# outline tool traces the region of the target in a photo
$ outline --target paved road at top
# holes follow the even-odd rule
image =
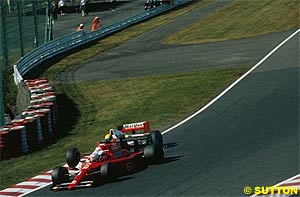
[[[61,80],[65,82],[101,80],[106,80],[164,74],[170,74],[220,68],[236,67],[251,66],[261,59],[264,55],[278,44],[278,42],[291,33],[290,31],[265,35],[247,39],[243,39],[221,42],[203,44],[187,45],[165,45],[161,44],[161,40],[174,32],[181,30],[203,17],[216,10],[230,3],[232,1],[217,1],[202,8],[195,9],[195,10],[167,25],[155,29],[127,42],[124,44],[94,58],[83,64],[69,70],[61,74]]]
[[[105,10],[107,11],[91,12],[90,11],[89,16],[83,17],[82,18],[81,13],[74,13],[66,14],[66,16],[62,16],[58,15],[58,20],[54,20],[54,38],[56,38],[74,32],[80,23],[83,23],[85,26],[85,30],[90,32],[91,28],[93,19],[96,16],[98,16],[102,24],[105,26],[129,17],[144,11],[144,1],[142,0],[118,0],[118,4],[119,4],[114,12],[109,9]]]
[[[120,179],[116,182],[102,185],[98,187],[71,191],[51,192],[48,187],[30,194],[34,196],[149,196],[214,196],[218,195],[237,196],[242,196],[244,186],[269,186],[291,177],[299,173],[299,38],[298,33],[255,70],[212,106],[183,125],[164,135],[165,142],[170,145],[166,150],[166,162],[160,165],[151,166],[145,170]],[[192,58],[206,58],[198,63],[205,64],[205,60],[209,60],[230,66],[243,65],[249,66],[255,64],[286,37],[292,32],[283,32],[247,39],[201,45],[177,46],[177,50],[182,49],[178,53],[184,53],[184,49],[196,47],[202,47],[198,55],[185,57],[186,62]],[[122,48],[127,45],[134,48],[142,36],[104,54],[107,62],[113,54],[116,60],[120,56],[119,62],[125,61],[128,65],[136,63],[130,62]],[[179,66],[188,66],[179,61],[178,65],[170,59],[166,63]],[[208,62],[208,67],[217,67],[217,63],[212,64]],[[155,30],[146,34],[152,35]],[[149,58],[154,54],[148,54]],[[101,64],[106,60],[102,59]],[[115,50],[119,54],[114,54]]]
[[[120,179],[116,182],[107,184],[94,188],[70,191],[52,192],[47,188],[30,194],[34,196],[44,195],[49,196],[97,196],[101,195],[108,196],[215,196],[219,195],[234,196],[242,196],[244,186],[270,186],[282,181],[299,173],[299,50],[300,37],[298,33],[255,70],[218,101],[205,111],[179,127],[164,135],[165,143],[178,145],[166,149],[166,163],[159,165],[151,166],[147,169],[138,173]]]

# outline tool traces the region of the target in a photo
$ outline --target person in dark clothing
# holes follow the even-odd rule
[[[116,5],[116,0],[111,0],[112,10],[113,11],[115,11]]]
[[[50,9],[52,16],[52,18],[55,20],[57,20],[58,8],[58,2],[56,1],[52,1],[51,8],[50,6],[51,11]]]
[[[86,16],[89,15],[88,10],[88,2],[89,4],[88,0],[80,0],[80,8],[82,15],[82,16]]]

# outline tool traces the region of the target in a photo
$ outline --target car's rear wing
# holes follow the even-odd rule
[[[143,122],[133,123],[127,124],[123,124],[120,129],[120,131],[125,132],[123,133],[129,132],[133,132],[143,130],[145,134],[150,132],[150,122],[146,121]]]

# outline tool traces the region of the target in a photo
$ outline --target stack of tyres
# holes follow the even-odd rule
[[[48,129],[47,125],[45,125],[46,123],[46,118],[44,114],[38,113],[33,109],[28,109],[23,112],[22,113],[23,116],[27,116],[36,118],[37,129],[38,141],[39,147],[41,147],[45,145],[46,143],[45,137],[46,137]]]
[[[35,111],[38,114],[43,114],[45,118],[44,118],[46,122],[47,129],[45,130],[47,130],[47,134],[44,134],[47,136],[48,140],[48,142],[49,142],[53,141],[54,135],[53,126],[53,122],[50,109],[44,108],[43,109],[39,109]],[[44,124],[43,122],[42,124]]]
[[[11,157],[11,151],[9,137],[9,128],[0,128],[0,160],[7,159]]]
[[[57,135],[57,132],[56,134],[55,131],[58,132],[56,131],[57,115],[57,111],[56,106],[54,102],[49,102],[51,101],[47,102],[46,102],[42,104],[42,109],[48,109],[50,110],[51,122],[52,128],[54,132],[55,135]]]
[[[29,151],[32,152],[37,151],[39,147],[38,132],[37,118],[33,116],[29,116],[24,118],[27,123],[25,124],[26,130],[26,132],[28,140]]]
[[[0,159],[4,159],[12,157],[16,157],[32,152],[36,151],[47,144],[51,143],[58,135],[54,134],[57,121],[57,104],[56,95],[52,87],[44,77],[39,79],[29,80],[24,80],[24,82],[27,87],[30,94],[30,105],[23,111],[21,116],[2,127],[0,133],[0,144],[1,152]]]
[[[38,115],[40,120],[41,128],[42,133],[43,145],[45,145],[50,142],[48,134],[48,126],[47,124],[48,120],[45,114],[43,113],[36,113],[36,115]]]
[[[33,116],[36,120],[37,127],[38,143],[38,147],[42,147],[43,145],[44,140],[43,139],[43,134],[41,121],[41,117],[37,114],[33,114]]]
[[[27,153],[29,152],[28,144],[27,141],[26,130],[25,126],[15,126],[11,128],[10,129],[9,136],[11,140],[11,144],[12,154],[13,157],[17,157]]]
[[[42,139],[42,144],[43,146],[51,142],[52,134],[52,127],[48,124],[49,122],[49,118],[44,110],[38,109],[27,109],[21,114],[29,116],[33,116],[33,115],[37,117],[38,131],[38,133],[39,145],[41,141]]]
[[[19,143],[12,145],[14,146],[18,146],[18,148],[21,148],[21,154],[24,154],[29,153],[29,145],[31,142],[30,137],[28,134],[30,133],[28,129],[28,122],[24,119],[14,119],[13,121],[12,119],[13,126],[10,130],[10,132],[13,132],[13,135],[15,140],[12,139],[12,142],[17,141],[15,142],[19,142]],[[19,151],[18,153],[20,153]],[[19,156],[18,154],[17,156]]]
[[[47,79],[43,78],[40,79],[30,80],[26,80],[24,81],[30,92],[31,97],[30,104],[28,107],[26,111],[31,110],[33,110],[35,114],[39,116],[42,128],[42,135],[44,143],[46,144],[54,140],[54,134],[57,118],[57,112],[56,95],[51,85],[49,84]]]

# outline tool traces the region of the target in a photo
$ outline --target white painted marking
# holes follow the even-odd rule
[[[299,29],[296,31],[288,37],[277,46],[270,52],[261,60],[255,65],[247,72],[242,76],[234,82],[227,88],[211,101],[199,110],[187,118],[177,124],[166,130],[161,133],[164,134],[165,134],[178,127],[185,123],[205,110],[213,104],[223,96],[236,85],[254,70],[259,66],[267,59],[284,44],[299,32],[300,32],[300,29]]]
[[[277,184],[275,185],[274,186],[274,187],[278,187],[286,183],[295,183],[294,185],[288,186],[283,186],[285,187],[300,188],[299,183],[298,177],[299,178],[300,178],[300,174],[298,174],[294,176]],[[265,197],[272,196],[272,194],[266,195],[261,195],[253,194],[255,195],[251,195],[250,197],[254,197],[258,196]],[[273,194],[273,196],[283,196],[279,194],[278,194]],[[285,197],[292,196],[290,195],[283,195]]]
[[[32,189],[18,188],[8,188],[1,191],[2,192],[18,192],[22,193],[31,192],[32,190]]]
[[[52,184],[52,182],[51,182],[49,183],[48,183],[45,185],[38,188],[34,189],[29,192],[23,194],[18,197],[21,197],[27,195],[30,193],[34,192],[43,188]]]
[[[51,175],[39,175],[32,178],[37,179],[35,178],[43,179],[51,179]]]
[[[277,50],[290,39],[299,32],[300,32],[300,29],[299,29],[296,31],[287,38],[276,47],[268,54],[254,66],[246,73],[237,80],[226,89],[220,94],[206,105],[198,111],[189,117],[175,125],[168,129],[162,132],[162,134],[165,134],[178,127],[202,112],[218,100],[230,90],[237,84],[254,70],[268,58]],[[38,190],[43,188],[53,183],[47,183],[41,187],[37,188],[33,190],[29,189],[9,188],[1,191],[18,192],[24,192],[24,194],[19,196],[21,197]],[[47,177],[50,175],[40,175],[36,177],[47,176]],[[288,180],[292,179],[300,175],[296,175],[296,176],[289,179]],[[282,183],[285,182],[287,181],[283,181]]]
[[[279,183],[273,186],[279,186],[283,184],[291,181],[292,180],[300,177],[300,174],[296,175],[290,178]]]
[[[1,197],[12,197],[14,196],[8,195],[1,195]]]
[[[296,180],[290,180],[284,183],[299,183],[299,188],[300,186],[300,180],[298,179],[294,179]],[[283,182],[282,184],[284,184]]]
[[[16,196],[8,195],[1,195],[1,197],[14,197]]]
[[[26,181],[18,184],[16,185],[23,185],[38,186],[43,186],[49,184],[44,182],[30,181]]]

